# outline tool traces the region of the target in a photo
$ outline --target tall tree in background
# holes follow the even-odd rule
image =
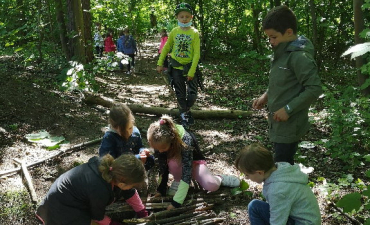
[[[83,34],[84,44],[86,60],[87,63],[92,62],[93,58],[94,58],[93,51],[93,43],[91,30],[92,22],[92,18],[90,10],[91,10],[91,4],[90,0],[81,0],[82,5],[83,19],[83,27],[84,31]]]
[[[355,44],[359,44],[363,43],[363,39],[358,35],[364,30],[364,18],[362,10],[362,6],[364,2],[363,0],[353,0],[354,20],[355,35],[354,40],[355,38]],[[363,56],[360,56],[356,58],[356,64],[357,72],[358,82],[360,86],[365,83],[368,78],[369,80],[369,76],[361,72],[361,67],[365,64]],[[370,93],[370,86],[363,90],[362,89],[362,93],[367,97]]]
[[[62,0],[55,0],[56,17],[58,25],[60,39],[61,45],[62,50],[68,62],[69,60],[70,62],[72,55],[70,49],[69,49],[67,44],[68,42],[67,33],[67,29],[64,17],[63,6]]]

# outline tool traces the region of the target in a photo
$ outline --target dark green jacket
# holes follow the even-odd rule
[[[321,82],[318,73],[317,66],[314,59],[314,49],[312,44],[308,39],[303,36],[299,36],[294,42],[286,42],[280,43],[274,51],[273,59],[272,59],[269,77],[268,95],[269,125],[269,135],[270,141],[278,143],[290,143],[299,141],[302,136],[306,134],[309,128],[308,115],[308,111],[311,104],[321,95],[322,91]],[[290,117],[287,122],[274,122],[272,113],[282,108],[283,106]]]

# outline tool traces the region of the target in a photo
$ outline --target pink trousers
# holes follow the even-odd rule
[[[210,191],[214,191],[218,190],[221,184],[221,178],[220,176],[216,176],[211,173],[206,165],[206,163],[203,159],[199,161],[193,161],[192,168],[192,178],[196,180],[205,190]],[[182,167],[181,163],[180,163],[175,160],[172,159],[168,161],[169,172],[173,175],[175,181],[180,182],[182,175]]]

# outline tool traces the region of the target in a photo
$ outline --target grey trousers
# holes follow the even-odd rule
[[[193,79],[191,81],[187,81],[187,77],[183,75],[183,70],[179,70],[174,68],[172,68],[173,85],[174,85],[176,97],[179,105],[180,109],[179,108],[180,113],[188,111],[193,106],[197,98],[198,84],[197,80],[198,78],[196,74]]]

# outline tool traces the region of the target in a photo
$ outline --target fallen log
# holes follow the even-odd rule
[[[75,145],[67,149],[63,150],[59,150],[56,154],[40,160],[26,165],[26,168],[30,168],[40,164],[46,161],[54,158],[63,154],[70,153],[76,150],[77,149],[81,149],[84,147],[98,143],[100,143],[102,139],[103,138],[98,138],[100,139],[97,139],[83,143]],[[13,175],[17,173],[21,170],[21,167],[20,167],[9,170],[0,172],[0,178],[7,176]]]
[[[192,110],[192,117],[199,119],[221,119],[219,118],[232,119],[245,118],[250,116],[254,113],[250,111],[234,110]],[[160,116],[164,114],[170,115],[174,117],[179,115],[178,109],[171,109],[160,107],[148,107],[143,105],[133,104],[127,104],[133,113],[139,113],[155,115]],[[95,104],[110,108],[115,104],[123,104],[102,96],[95,95],[88,93],[84,93],[84,102],[88,104]]]

